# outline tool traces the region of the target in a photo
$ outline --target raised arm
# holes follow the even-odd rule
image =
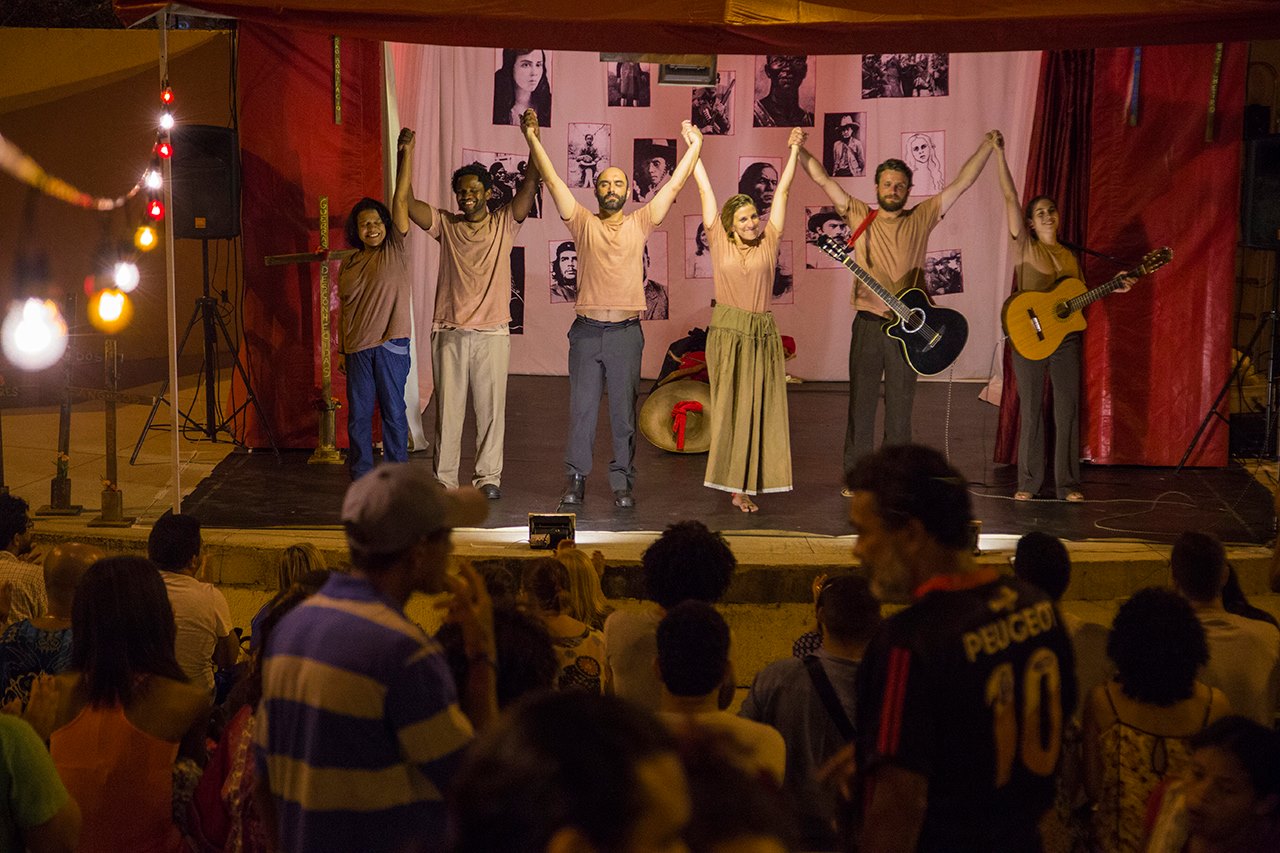
[[[402,128],[397,145],[398,157],[396,183],[392,203],[392,211],[393,221],[398,231],[402,234],[408,231],[408,222],[411,221],[424,230],[430,229],[434,212],[430,205],[415,198],[412,189],[412,164],[416,142],[415,132],[408,128]]]
[[[847,215],[851,197],[827,172],[820,161],[812,156],[802,145],[798,151],[798,163],[815,183],[824,191],[835,207],[836,213],[843,217]],[[775,200],[778,193],[775,189]]]
[[[802,148],[806,137],[806,132],[799,128],[793,128],[788,141],[789,153],[774,194],[769,223],[780,233],[784,226],[788,194],[795,174],[799,152]]]
[[[1017,189],[1012,177],[1005,154],[1002,136],[997,143],[995,154],[997,161],[998,177],[1004,201],[1009,232],[1012,238],[1017,239],[1021,237],[1025,228]]]
[[[669,180],[654,196],[649,205],[652,222],[655,226],[660,224],[670,209],[680,191],[693,171],[694,165],[698,160],[702,143],[702,133],[686,119],[681,125],[681,135],[688,147]]]
[[[699,157],[694,167],[694,177],[699,190],[703,223],[704,228],[709,230],[715,227],[720,227],[719,218],[719,207],[704,166]]]
[[[569,188],[557,173],[540,140],[537,113],[532,110],[526,110],[522,117],[522,129],[529,147],[530,155],[530,172],[536,171],[549,191],[562,220],[570,220],[578,203]]]
[[[965,191],[974,184],[999,140],[999,145],[1004,142],[999,130],[993,130],[987,133],[983,141],[964,165],[955,180],[946,186],[939,195],[940,201],[939,215],[943,216]]]
[[[523,222],[532,210],[535,197],[540,180],[540,173],[531,156],[527,166],[525,176],[518,189],[512,202],[512,212],[514,219],[518,222]]]

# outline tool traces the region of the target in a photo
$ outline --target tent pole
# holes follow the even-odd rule
[[[164,228],[166,256],[168,354],[170,423],[171,487],[171,509],[176,514],[180,513],[181,505],[180,462],[180,415],[178,405],[178,391],[176,280],[175,245],[172,223],[173,203],[172,174],[172,158],[162,158],[166,212],[168,217]],[[168,84],[168,53],[167,28],[168,8],[159,13],[158,25],[159,45],[159,67],[161,87]]]

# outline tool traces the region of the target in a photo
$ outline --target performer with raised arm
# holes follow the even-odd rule
[[[570,426],[565,461],[567,483],[560,503],[579,506],[584,500],[586,479],[592,467],[592,453],[601,394],[608,391],[613,454],[608,473],[616,507],[634,507],[636,400],[644,340],[639,317],[646,307],[642,258],[648,234],[663,221],[696,162],[702,143],[702,134],[687,121],[682,123],[681,135],[689,146],[670,179],[649,202],[630,215],[622,212],[630,186],[626,174],[616,167],[607,167],[597,178],[594,189],[599,211],[594,214],[579,204],[554,167],[540,141],[536,113],[525,112],[523,127],[533,163],[539,170],[562,219],[573,236],[578,255],[577,316],[569,331]]]
[[[539,181],[536,163],[530,166],[512,201],[490,212],[487,205],[493,190],[490,171],[476,162],[455,170],[451,182],[460,214],[440,210],[408,193],[408,217],[440,243],[440,256],[431,341],[436,406],[434,475],[444,488],[458,487],[461,437],[469,391],[476,422],[476,460],[472,483],[490,500],[499,499],[504,452],[506,394],[510,351],[511,252],[515,237],[532,207]],[[412,153],[415,142],[413,130],[403,128],[399,141]]]
[[[925,253],[929,235],[959,197],[975,182],[995,146],[996,131],[991,131],[961,169],[956,179],[938,194],[911,208],[905,207],[912,188],[912,171],[899,159],[885,160],[875,171],[877,210],[850,195],[825,170],[820,160],[801,147],[798,163],[829,197],[838,212],[853,231],[855,261],[892,295],[914,287],[923,289]],[[843,462],[846,471],[873,449],[876,410],[883,378],[885,405],[884,444],[906,444],[912,441],[911,419],[917,374],[907,361],[900,343],[882,332],[882,325],[891,315],[888,305],[865,284],[855,279],[850,301],[855,310],[849,354],[850,388],[848,419]]]
[[[783,346],[769,304],[788,194],[806,132],[794,127],[788,140],[789,154],[773,197],[772,215],[765,225],[750,196],[735,193],[720,209],[701,159],[693,169],[700,194],[704,229],[709,241],[716,301],[707,338],[706,351],[710,383],[711,443],[704,485],[732,493],[732,504],[745,513],[759,510],[751,495],[792,490],[788,413]]]

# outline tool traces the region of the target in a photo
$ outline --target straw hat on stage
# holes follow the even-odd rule
[[[710,446],[710,392],[708,383],[691,379],[682,378],[666,382],[653,389],[643,404],[639,414],[639,429],[649,442],[660,449],[677,453],[706,453]],[[679,433],[680,421],[683,420],[683,444]]]

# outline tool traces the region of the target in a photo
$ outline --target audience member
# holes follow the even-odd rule
[[[1228,562],[1228,573],[1227,580],[1222,589],[1223,607],[1230,613],[1265,622],[1280,628],[1280,622],[1270,613],[1251,604],[1243,591],[1235,568]]]
[[[555,685],[560,689],[583,689],[598,693],[603,692],[603,663],[605,651],[603,634],[569,615],[569,572],[562,563],[550,556],[531,561],[523,570],[521,587],[523,602],[548,630],[557,656],[559,670]]]
[[[802,850],[834,849],[837,842],[834,826],[838,807],[831,790],[817,781],[816,770],[853,738],[857,704],[855,689],[856,674],[868,642],[881,625],[880,607],[864,577],[846,574],[829,577],[820,589],[815,609],[824,644],[817,652],[800,659],[792,657],[769,664],[758,673],[740,709],[740,716],[771,726],[781,733],[787,749],[784,789],[799,819]]]
[[[72,667],[54,679],[58,694],[50,752],[62,780],[83,813],[80,853],[132,851],[179,851],[187,849],[173,817],[173,768],[179,754],[201,755],[211,696],[201,683],[188,683],[174,655],[175,621],[164,585],[151,562],[137,557],[111,557],[96,561],[82,577],[72,607]],[[38,700],[33,688],[32,705]]]
[[[911,603],[886,621],[868,647],[858,672],[856,738],[861,850],[867,853],[889,850],[949,851],[1039,850],[1037,822],[1052,802],[1063,723],[1075,707],[1076,693],[1069,640],[1047,595],[1026,583],[975,563],[970,544],[971,505],[966,481],[936,450],[914,445],[887,446],[860,459],[847,476],[851,520],[858,531],[854,554],[870,572],[872,589],[882,601]]]
[[[814,654],[822,648],[823,641],[820,624],[814,621],[813,628],[804,632],[792,642],[792,656],[799,659]],[[814,576],[811,585],[812,598],[815,608],[820,591],[828,578],[828,574],[820,572]]]
[[[81,825],[79,808],[64,786],[41,738],[27,723],[13,715],[0,714],[0,850],[18,852],[26,850],[47,853],[71,853],[77,848]]]
[[[1280,687],[1280,629],[1265,622],[1230,613],[1224,609],[1222,593],[1228,574],[1225,552],[1220,542],[1209,533],[1185,532],[1175,542],[1171,557],[1171,570],[1175,588],[1189,601],[1204,630],[1209,652],[1207,665],[1198,677],[1204,684],[1221,689],[1226,696],[1234,713],[1245,715],[1266,726],[1274,725],[1277,707],[1277,691]]]
[[[685,600],[692,599],[713,603],[719,601],[728,588],[737,561],[723,537],[698,521],[684,521],[672,524],[641,555],[645,589],[651,604],[639,610],[619,610],[610,615],[605,622],[606,680],[613,692],[652,710],[658,707],[660,687],[654,665],[656,658],[656,626],[669,608]]]
[[[570,586],[568,611],[570,615],[597,630],[602,630],[605,620],[614,610],[607,602],[601,586],[601,576],[596,567],[596,560],[584,551],[571,545],[557,549],[556,558],[568,569]],[[600,562],[603,563],[603,555],[597,550],[595,555],[600,555]]]
[[[796,834],[787,803],[779,790],[758,776],[748,773],[726,756],[715,739],[702,738],[682,741],[681,754],[688,782],[692,807],[690,822],[684,834],[690,853],[784,853],[796,849]],[[803,850],[816,849],[808,845],[797,848]]]
[[[262,691],[255,728],[255,757],[264,817],[278,847],[292,851],[416,851],[441,849],[444,843],[444,792],[476,727],[483,729],[496,717],[495,652],[490,603],[480,576],[464,562],[460,579],[446,575],[453,527],[480,523],[487,513],[487,502],[476,489],[445,491],[425,465],[384,464],[350,484],[343,503],[342,516],[354,569],[352,575],[334,574],[319,592],[293,610],[273,629],[263,652]],[[448,618],[460,621],[471,670],[461,698],[439,647],[403,614],[404,605],[414,591],[432,594],[452,591]]]
[[[0,628],[21,620],[44,615],[47,608],[47,599],[41,570],[37,563],[40,557],[34,546],[31,532],[34,525],[29,515],[29,505],[24,499],[8,494],[0,494],[0,585],[12,585],[8,612],[0,612]]]
[[[505,708],[527,693],[554,687],[561,670],[558,656],[547,628],[537,617],[515,607],[513,603],[499,604],[495,597],[493,615],[497,668],[496,697],[498,708]],[[464,684],[468,682],[471,663],[468,658],[461,628],[455,623],[445,623],[434,637],[443,648],[456,684]]]
[[[671,851],[683,851],[682,834],[690,817],[690,798],[686,779],[672,735],[648,713],[623,700],[579,691],[532,694],[517,704],[471,748],[449,796],[454,853],[543,853],[547,851]]]
[[[71,655],[71,616],[76,586],[88,567],[106,555],[95,547],[77,543],[63,543],[53,547],[44,560],[43,585],[47,591],[48,607],[46,615],[17,621],[0,633],[0,706],[16,701],[25,709],[33,679],[41,674],[57,675],[69,667]]]
[[[728,625],[711,604],[690,599],[671,607],[656,628],[657,667],[661,683],[660,717],[681,736],[713,735],[723,741],[726,756],[752,775],[768,777],[776,786],[782,786],[786,765],[786,747],[781,734],[772,727],[719,709],[719,697],[726,682],[733,684],[733,673],[729,658],[730,636]]]
[[[213,694],[215,668],[233,667],[239,656],[239,638],[233,633],[229,607],[223,593],[204,579],[207,563],[203,554],[200,521],[193,516],[168,511],[156,520],[148,539],[148,556],[160,570],[177,625],[175,655],[186,677],[196,684],[203,685]]]
[[[1116,667],[1115,679],[1092,690],[1084,709],[1083,740],[1086,790],[1094,803],[1093,822],[1094,847],[1105,853],[1124,853],[1141,849],[1145,808],[1150,793],[1166,776],[1183,771],[1189,755],[1187,740],[1230,710],[1224,694],[1195,680],[1197,672],[1209,657],[1204,631],[1187,600],[1171,590],[1148,588],[1135,593],[1118,610],[1108,639],[1107,652]]]
[[[271,611],[276,599],[286,592],[297,582],[310,572],[328,570],[324,557],[315,545],[305,542],[299,542],[289,546],[282,551],[276,567],[276,596],[263,605],[251,620],[250,627],[249,647],[251,652],[260,647],[260,631],[263,621]]]

